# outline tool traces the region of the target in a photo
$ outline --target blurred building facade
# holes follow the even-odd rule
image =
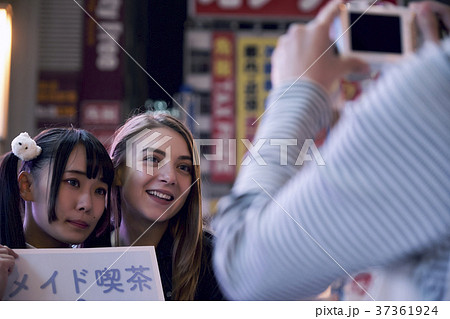
[[[8,137],[0,142],[0,154],[9,151],[11,140],[21,132],[26,131],[34,135],[47,126],[72,125],[90,130],[107,145],[115,129],[130,115],[147,109],[157,101],[163,101],[170,111],[184,119],[199,142],[204,188],[205,208],[207,212],[214,211],[215,200],[229,190],[246,150],[240,139],[251,140],[256,130],[259,116],[264,112],[264,101],[270,89],[270,57],[278,38],[291,22],[307,22],[329,0],[128,0],[4,0],[13,7],[13,34],[10,97],[10,111],[8,117]],[[185,114],[177,104],[181,105],[190,115]]]

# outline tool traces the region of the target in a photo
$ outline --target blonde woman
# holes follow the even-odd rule
[[[120,128],[116,131],[110,150],[110,155],[117,173],[115,185],[112,192],[113,209],[118,217],[115,222],[114,230],[111,235],[112,246],[146,245],[155,246],[164,293],[166,300],[221,300],[222,296],[215,279],[211,264],[212,236],[202,230],[200,171],[199,166],[193,164],[197,154],[191,133],[179,120],[167,115],[154,115],[146,113],[132,117]],[[133,150],[129,147],[140,143],[143,145],[143,149]],[[131,163],[129,158],[127,163],[127,156],[132,156]],[[127,143],[129,148],[127,153]]]

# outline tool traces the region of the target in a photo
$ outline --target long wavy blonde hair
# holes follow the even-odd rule
[[[202,219],[200,173],[198,152],[194,144],[192,135],[183,123],[170,115],[145,113],[131,117],[124,125],[117,130],[110,148],[110,155],[116,170],[126,162],[126,144],[128,140],[145,129],[150,129],[160,127],[167,127],[177,132],[184,138],[194,162],[192,173],[192,186],[188,197],[180,210],[169,222],[169,229],[174,239],[172,255],[172,292],[173,300],[190,300],[194,299],[199,278],[202,255]],[[112,209],[116,217],[113,222],[116,228],[120,225],[121,215],[121,187],[114,186],[112,190]]]

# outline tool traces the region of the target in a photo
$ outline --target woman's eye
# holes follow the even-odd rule
[[[181,169],[183,171],[190,173],[192,169],[190,165],[181,164],[180,166],[179,164],[179,169]]]
[[[70,185],[74,187],[79,187],[80,185],[79,181],[75,179],[69,179],[65,181]]]
[[[152,156],[148,156],[144,158],[144,161],[154,163],[158,163],[159,161],[156,157]]]
[[[103,196],[106,196],[107,192],[108,191],[104,188],[98,188],[97,190],[96,188],[96,193]]]

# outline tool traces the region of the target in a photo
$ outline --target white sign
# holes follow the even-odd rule
[[[3,300],[64,300],[68,301],[87,300],[164,300],[163,291],[154,247],[144,246],[138,247],[91,248],[75,249],[14,249],[19,256],[16,260],[14,269],[9,278]]]

